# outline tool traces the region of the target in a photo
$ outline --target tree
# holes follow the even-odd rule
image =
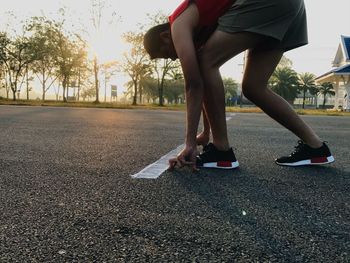
[[[152,64],[152,68],[154,71],[157,77],[158,94],[159,98],[159,106],[164,106],[163,96],[164,94],[164,82],[166,77],[170,72],[172,69],[180,67],[179,66],[179,62],[177,61],[173,61],[170,59],[155,59],[153,63]]]
[[[77,78],[80,68],[83,67],[84,63],[87,59],[86,44],[79,35],[75,34],[65,34],[62,28],[62,24],[57,24],[54,34],[52,36],[56,45],[54,54],[56,54],[54,59],[57,69],[57,73],[59,77],[62,81],[63,93],[63,101],[66,102],[67,100],[69,85],[73,78]]]
[[[19,85],[23,79],[22,79],[25,75],[25,71],[28,65],[32,63],[37,59],[38,53],[32,37],[23,36],[17,36],[13,39],[10,39],[6,33],[0,33],[0,59],[1,63],[5,66],[8,76],[9,86],[13,94],[13,100],[16,100],[16,92],[19,92]]]
[[[84,59],[76,68],[76,72],[77,84],[78,91],[77,92],[77,101],[81,100],[80,99],[81,90],[91,86],[92,84],[92,82],[90,80],[92,72],[92,70],[87,60]],[[96,93],[96,89],[94,93],[95,95]]]
[[[293,64],[293,62],[285,56],[283,55],[278,65],[278,67],[287,67],[292,68]]]
[[[112,76],[116,74],[117,70],[117,65],[118,65],[116,61],[109,61],[111,62],[107,62],[101,65],[102,69],[102,73],[104,76],[104,82],[105,86],[104,95],[104,102],[106,102],[107,92],[107,84],[109,80],[110,80]]]
[[[149,104],[150,102],[150,100],[152,100],[152,104],[158,97],[158,89],[157,84],[158,86],[158,81],[150,76],[148,75],[149,76],[144,76],[140,81],[140,86],[142,86],[144,95]]]
[[[4,66],[1,62],[0,60],[0,89],[5,88],[6,88],[6,71]]]
[[[81,96],[83,99],[84,102],[86,99],[90,100],[88,99],[92,98],[96,96],[96,90],[94,86],[94,85],[91,86],[83,89],[81,93]]]
[[[101,29],[104,29],[116,22],[116,12],[111,9],[108,1],[104,0],[90,0],[91,5],[90,14],[91,19],[94,33],[90,35],[90,39],[89,44],[93,43],[92,47],[94,54],[93,62],[94,80],[96,92],[96,98],[95,103],[99,103],[99,96],[100,82],[99,78],[100,72],[102,65],[100,65],[99,57],[101,50],[100,50],[102,45],[100,35]]]
[[[143,47],[143,33],[127,32],[123,36],[126,41],[131,44],[131,48],[129,52],[123,54],[124,60],[120,66],[122,71],[126,73],[131,79],[133,87],[133,100],[132,104],[137,106],[137,100],[139,89],[140,81],[142,77],[148,75],[150,71],[150,67],[149,62],[148,55]]]
[[[56,30],[60,30],[57,28],[59,24],[56,24],[52,21],[48,20],[44,17],[33,17],[28,26],[27,25],[27,30],[33,33],[33,40],[36,47],[38,51],[38,57],[36,61],[32,64],[32,70],[39,80],[41,84],[42,90],[42,100],[45,101],[45,97],[46,93],[53,84],[57,79],[59,75],[54,74],[56,69],[55,60],[56,43],[54,42],[55,38],[54,35]]]
[[[304,110],[305,106],[305,102],[306,94],[309,90],[310,94],[314,89],[316,85],[315,82],[315,75],[311,73],[306,72],[304,73],[299,74],[299,90],[301,90],[303,95],[303,100],[302,107]]]
[[[9,94],[11,90],[10,88],[8,74],[7,70],[5,66],[2,67],[2,71],[1,75],[2,75],[3,86],[5,89],[6,94],[6,98],[9,99]]]
[[[275,92],[292,104],[296,97],[297,97],[298,91],[298,76],[297,74],[292,68],[288,67],[277,67],[273,74],[272,75],[269,81],[269,87]]]
[[[157,80],[158,93],[159,99],[159,106],[163,106],[164,104],[163,98],[164,94],[165,80],[166,78],[173,69],[180,68],[180,62],[178,61],[173,61],[170,59],[155,59],[151,64],[153,73],[155,73],[155,76]],[[150,22],[147,26],[150,27],[167,22],[168,20],[167,16],[161,12],[159,12],[151,16],[150,14],[147,15]]]
[[[175,80],[183,80],[184,78],[184,77],[181,66],[179,63],[178,67],[173,67],[169,70],[168,75],[170,79]]]
[[[315,102],[315,107],[317,110],[318,106],[318,96],[320,91],[319,90],[317,85],[315,83],[315,87],[314,85],[310,90],[310,94],[314,96]]]
[[[317,87],[319,91],[319,93],[323,95],[323,108],[325,108],[326,100],[327,95],[331,95],[334,96],[335,94],[333,87],[333,84],[330,82],[326,82]]]
[[[30,82],[33,81],[34,78],[31,76],[29,76],[29,65],[28,67],[27,65],[25,74],[26,82],[26,99],[29,100],[29,92],[32,91],[32,87],[30,87]]]
[[[184,79],[173,79],[169,80],[166,80],[165,85],[166,89],[165,96],[169,102],[177,104],[182,102],[183,101],[185,96],[184,93]]]
[[[223,78],[223,81],[225,93],[225,98],[227,102],[230,98],[232,98],[237,97],[238,91],[238,87],[239,85],[234,79],[230,78]]]

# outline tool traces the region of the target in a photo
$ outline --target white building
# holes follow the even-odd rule
[[[335,89],[334,109],[342,108],[344,110],[350,111],[350,49],[350,37],[341,36],[341,42],[338,47],[335,58],[332,64],[333,69],[326,73],[316,78],[316,82],[320,84],[325,82],[329,82],[333,83],[334,91]]]

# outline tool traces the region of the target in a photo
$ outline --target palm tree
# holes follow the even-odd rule
[[[305,106],[305,102],[306,94],[309,90],[311,92],[316,85],[315,84],[315,75],[311,73],[306,72],[304,73],[299,74],[299,90],[301,90],[303,94],[303,102],[302,107],[304,110]]]
[[[309,90],[311,95],[313,95],[315,99],[315,107],[317,110],[318,106],[318,96],[320,92],[317,85],[316,85]]]
[[[275,92],[292,104],[296,97],[297,97],[298,91],[298,76],[297,74],[292,68],[288,67],[277,67],[270,79],[269,82],[269,87]]]
[[[323,108],[325,108],[326,100],[327,95],[330,95],[334,96],[335,94],[333,87],[333,84],[330,82],[327,82],[323,83],[319,86],[318,87],[319,93],[322,94],[324,99],[323,100]]]

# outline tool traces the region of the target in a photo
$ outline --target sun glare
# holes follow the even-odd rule
[[[117,35],[112,35],[105,31],[101,31],[92,35],[91,39],[88,41],[89,47],[89,57],[93,57],[97,56],[98,59],[100,63],[104,63],[108,61],[117,60],[119,60],[119,55],[121,52],[119,42],[121,43],[121,41]]]

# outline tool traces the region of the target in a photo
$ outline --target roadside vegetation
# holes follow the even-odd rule
[[[68,102],[52,101],[48,100],[44,102],[37,100],[16,100],[16,101],[0,98],[0,105],[32,106],[57,107],[65,107],[88,108],[95,108],[118,109],[135,109],[158,110],[185,111],[186,107],[185,104],[167,104],[164,106],[160,106],[157,104],[143,104],[133,105],[129,103],[124,104],[122,103],[105,103],[103,102],[99,103],[85,102]],[[327,109],[296,109],[296,112],[301,115],[313,115],[336,116],[350,116],[350,112],[338,111]],[[227,106],[226,109],[227,112],[240,113],[262,113],[261,109],[252,105],[243,105],[241,106]]]

